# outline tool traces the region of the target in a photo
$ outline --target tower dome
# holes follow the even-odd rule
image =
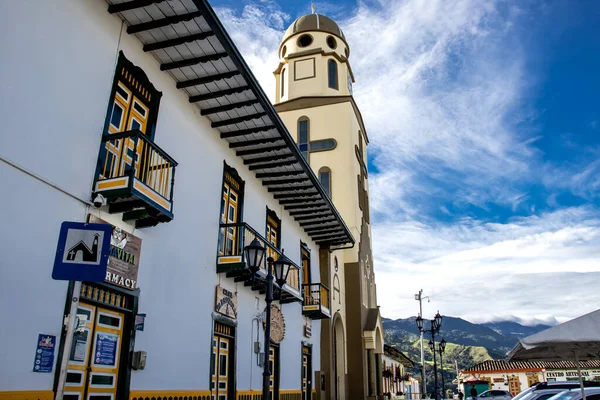
[[[284,57],[286,52],[282,51],[285,45],[291,43],[290,38],[297,38],[297,46],[287,46],[288,48],[295,47],[297,50],[302,49],[307,50],[313,43],[311,38],[316,34],[323,36],[323,45],[328,49],[336,49],[338,40],[344,44],[338,50],[340,54],[348,58],[349,54],[349,47],[342,30],[335,21],[323,15],[315,13],[299,17],[288,27],[283,36],[279,49],[280,56]]]
[[[344,34],[335,21],[325,16],[314,13],[302,16],[295,20],[287,29],[281,41],[284,42],[290,37],[299,33],[311,31],[321,31],[333,34],[345,41]]]
[[[349,46],[342,31],[336,22],[325,16],[314,13],[299,17],[288,28],[284,34],[278,50],[279,64],[274,73],[277,81],[275,103],[287,102],[295,99],[319,96],[351,96],[354,79],[349,62]]]

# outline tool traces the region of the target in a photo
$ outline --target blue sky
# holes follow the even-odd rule
[[[399,318],[416,314],[414,295],[421,287],[432,300],[425,312],[461,316],[474,321],[514,319],[527,323],[562,321],[596,309],[600,303],[600,207],[598,191],[600,183],[600,3],[596,1],[408,0],[314,2],[318,12],[334,18],[344,31],[351,48],[350,62],[356,77],[354,95],[362,111],[370,138],[369,159],[374,252],[379,302],[385,317]],[[277,65],[276,50],[283,32],[295,18],[310,11],[309,1],[215,0],[211,2],[268,95],[274,95],[273,71]]]

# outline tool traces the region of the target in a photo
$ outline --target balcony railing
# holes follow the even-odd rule
[[[267,273],[267,266],[266,257],[270,256],[276,259],[282,254],[279,249],[268,243],[266,239],[250,226],[246,223],[233,223],[231,224],[220,224],[217,257],[217,273],[225,273],[239,282],[244,281],[246,286],[250,286],[255,290],[259,290],[261,293],[265,291],[265,280]],[[274,282],[275,296],[283,302],[302,301],[300,289],[300,267],[294,263],[290,269],[286,282],[281,290]],[[267,251],[262,263],[258,272],[258,276],[253,279],[248,269],[246,269],[246,262],[244,248],[256,238],[262,246],[266,246]]]
[[[330,289],[321,283],[302,284],[303,306],[303,315],[307,316],[312,319],[316,319],[331,318],[330,305]]]
[[[175,170],[177,162],[148,138],[145,134],[138,130],[106,135],[102,136],[102,144],[99,155],[94,186],[94,196],[101,193],[106,199],[111,213],[124,212],[123,220],[136,220],[136,227],[153,226],[161,222],[167,222],[173,220],[173,193]]]

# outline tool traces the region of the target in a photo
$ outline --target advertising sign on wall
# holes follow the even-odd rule
[[[98,333],[96,336],[96,349],[94,365],[109,366],[113,367],[116,366],[116,355],[118,340],[119,337],[116,335],[104,333]]]
[[[120,228],[113,226],[110,242],[109,258],[105,280],[105,282],[131,290],[137,289],[137,281],[141,251],[141,239],[131,234],[124,231]],[[94,216],[90,215],[90,222],[106,224],[108,223]]]
[[[54,361],[54,354],[56,341],[56,337],[53,335],[39,334],[38,337],[35,358],[33,370],[35,372],[45,372],[47,373],[52,372]]]

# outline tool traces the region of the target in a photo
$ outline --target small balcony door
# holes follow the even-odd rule
[[[239,222],[239,193],[232,186],[225,182],[223,188],[220,216],[220,220],[222,224],[234,224]],[[221,228],[219,255],[230,255],[234,254],[234,250],[238,234],[238,228],[229,226],[231,227]]]
[[[232,225],[242,223],[242,218],[244,185],[244,181],[240,178],[236,170],[230,167],[225,162],[224,166],[223,183],[221,196],[220,221],[218,252],[218,256],[226,256],[239,255],[242,250],[239,242],[240,228]]]

